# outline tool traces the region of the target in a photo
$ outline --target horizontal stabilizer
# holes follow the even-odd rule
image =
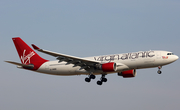
[[[15,62],[10,61],[6,61],[4,62],[10,63],[15,65],[24,67],[25,68],[34,68],[34,65],[29,64],[31,65],[27,65]]]

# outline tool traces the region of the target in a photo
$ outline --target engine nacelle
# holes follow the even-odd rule
[[[137,76],[136,75],[136,70],[134,68],[133,70],[129,70],[118,73],[118,75],[123,77],[124,78],[129,78]]]
[[[108,62],[110,63],[105,63],[101,65],[101,70],[102,68],[103,72],[112,72],[116,71],[116,63],[112,62]]]

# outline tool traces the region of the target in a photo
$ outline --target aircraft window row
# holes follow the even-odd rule
[[[172,53],[167,53],[167,55],[175,55]]]

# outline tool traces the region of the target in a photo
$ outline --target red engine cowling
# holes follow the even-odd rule
[[[118,73],[119,76],[123,76],[123,78],[129,78],[137,76],[136,75],[136,70],[134,69],[132,70],[130,70],[124,71],[120,73]]]
[[[116,63],[112,62],[108,63],[105,63],[101,65],[101,67],[104,73],[105,72],[112,72],[116,71]]]

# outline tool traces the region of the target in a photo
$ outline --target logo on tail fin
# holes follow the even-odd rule
[[[26,63],[30,64],[30,60],[32,56],[33,57],[35,55],[35,51],[34,53],[33,51],[26,55],[25,54],[26,50],[24,50],[23,54],[24,55],[20,57],[21,60],[23,64],[28,64]]]

